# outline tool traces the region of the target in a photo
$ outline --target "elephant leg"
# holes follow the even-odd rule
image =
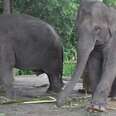
[[[83,86],[83,88],[78,90],[78,92],[83,94],[84,93],[91,93],[91,88],[89,76],[87,66],[86,67],[83,74],[81,78],[82,78],[83,82],[82,80]]]
[[[62,80],[58,79],[59,75],[54,73],[50,74],[48,74],[49,83],[50,83],[49,87],[47,91],[48,93],[53,92],[57,92],[55,93],[60,92],[61,88],[63,87],[63,83]]]
[[[3,57],[5,56],[0,56],[0,82],[1,86],[0,84],[2,91],[6,93],[6,96],[11,97],[15,96],[14,95],[13,90],[13,80],[14,82],[13,75],[13,69],[10,65],[6,60],[8,58]]]
[[[93,97],[91,105],[89,108],[89,109],[93,111],[93,110],[98,111],[105,111],[106,109],[107,103],[107,99],[110,93],[112,85],[115,79],[116,73],[116,54],[114,54],[114,50],[115,51],[113,48],[109,48],[107,49],[104,51],[103,50],[104,57],[102,72],[101,79],[93,95]],[[113,45],[111,46],[113,47]]]
[[[13,80],[14,82],[13,75],[13,69],[11,67],[7,66],[6,67],[4,63],[3,65],[0,66],[0,73],[1,85],[2,91],[4,91],[5,92],[7,97],[16,97],[13,95],[15,95],[13,87]]]
[[[87,65],[88,75],[88,80],[90,85],[88,85],[92,93],[93,94],[100,80],[101,75],[102,71],[102,53],[100,51],[94,50],[91,54],[88,61]]]
[[[110,95],[111,98],[115,98],[116,96],[116,79],[115,79],[112,86],[111,90]]]
[[[56,63],[51,63],[50,66],[49,70],[50,68],[49,72],[47,72],[48,77],[49,81],[50,84],[48,89],[47,92],[59,92],[63,86],[64,84],[63,85],[62,74],[62,67],[59,66],[63,64],[59,63],[58,62],[57,58],[54,62]]]
[[[88,61],[88,62],[85,69],[83,76],[82,75],[83,81],[83,88],[84,88],[82,92],[84,92],[84,91],[89,93],[93,93],[94,92],[96,87],[98,84],[100,80],[102,67],[102,54],[99,50],[95,49],[94,49],[90,55]]]
[[[14,94],[13,83],[14,79],[13,78],[13,73],[14,59],[13,51],[11,46],[6,42],[7,43],[2,44],[0,47],[0,84],[2,85],[0,85],[3,91],[5,91],[7,96],[9,97],[13,97],[15,93]]]
[[[76,67],[75,72],[74,72],[70,81],[64,88],[59,95],[57,101],[57,106],[60,106],[64,104],[66,99],[69,95],[73,89],[75,85],[81,77],[85,69],[89,56],[93,50],[95,45],[95,41],[91,40],[88,41],[88,40],[87,37],[84,37],[84,41],[82,37],[81,39],[83,40],[80,40],[78,42],[78,58]],[[90,35],[88,38],[91,38]]]

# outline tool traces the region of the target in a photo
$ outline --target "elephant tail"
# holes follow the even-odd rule
[[[62,44],[60,47],[60,51],[59,54],[60,52],[59,57],[59,75],[60,81],[63,87],[64,83],[63,85],[63,78],[62,80],[63,74],[63,49]]]
[[[60,69],[60,74],[62,79],[63,73],[63,59],[64,61],[63,52],[63,46],[61,49],[61,56],[60,60],[61,58],[60,63],[61,61],[60,65],[61,63]]]

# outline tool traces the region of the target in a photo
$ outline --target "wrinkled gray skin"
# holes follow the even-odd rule
[[[88,61],[84,72],[82,77],[83,79],[83,87],[84,89],[78,91],[83,92],[88,91],[86,92],[91,93],[93,94],[95,92],[96,88],[99,83],[99,82],[101,79],[102,70],[103,56],[102,52],[100,52],[100,49],[97,49],[95,48],[90,55]],[[112,88],[109,95],[111,97],[116,97],[116,78],[112,85]]]
[[[0,83],[1,85],[7,93],[8,96],[15,94],[13,88],[12,84],[13,82],[13,76],[12,71],[14,67],[21,69],[30,69],[35,72],[36,72],[37,75],[43,73],[43,72],[47,74],[49,79],[50,85],[48,89],[48,91],[53,91],[57,92],[60,91],[60,90],[63,85],[62,78],[63,55],[63,52],[62,45],[61,45],[59,37],[52,27],[48,24],[36,18],[29,16],[26,15],[22,16],[14,16],[10,15],[12,16],[0,16]]]
[[[106,5],[101,2],[97,2],[96,0],[88,1],[90,0],[81,0],[80,8],[78,13],[77,24],[77,28],[79,37],[78,44],[78,55],[77,66],[70,82],[69,82],[61,93],[58,99],[58,101],[57,103],[59,106],[63,104],[66,98],[70,93],[72,90],[74,86],[78,81],[82,75],[86,66],[86,65],[90,58],[94,60],[96,60],[96,68],[91,71],[95,72],[93,74],[93,79],[101,78],[101,79],[99,83],[95,88],[92,99],[92,105],[93,109],[97,106],[98,109],[102,108],[101,107],[105,109],[106,108],[107,98],[110,92],[111,88],[116,76],[116,53],[115,55],[116,47],[116,10],[112,8],[107,7]],[[99,50],[99,53],[103,55],[103,59],[102,66],[99,65],[99,57],[98,60],[93,58],[92,52],[95,53],[94,50]],[[96,70],[100,68],[97,67],[102,67],[102,70]]]
[[[87,91],[89,93],[94,93],[95,90],[97,85],[99,84],[97,83],[99,83],[102,71],[103,56],[101,51],[100,53],[100,49],[99,48],[95,48],[91,53],[88,59],[88,61],[86,67],[82,76],[83,82],[83,86],[86,92]]]

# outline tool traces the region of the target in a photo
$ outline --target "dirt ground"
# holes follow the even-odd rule
[[[56,103],[52,103],[32,104],[26,104],[16,103],[14,104],[10,104],[0,105],[0,116],[116,116],[116,110],[112,110],[105,113],[90,113],[86,111],[86,107],[82,107],[68,108],[57,108],[55,104]],[[24,98],[30,99],[30,97],[44,96],[48,95],[46,93],[47,85],[49,84],[46,75],[42,75],[38,77],[34,76],[24,76],[16,77],[15,80],[14,85],[18,90],[22,91],[22,93],[28,92],[28,93],[27,97],[23,98],[23,97],[19,99],[26,99]],[[80,83],[78,83],[74,89],[74,92],[77,89],[82,87],[82,84]]]

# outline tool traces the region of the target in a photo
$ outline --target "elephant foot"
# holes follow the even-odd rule
[[[78,92],[82,94],[88,93],[89,94],[93,93],[90,91],[85,90],[87,89],[79,89]]]
[[[92,103],[87,109],[87,111],[92,112],[106,112],[106,108],[105,105],[101,104],[96,104]]]
[[[116,96],[112,97],[111,96],[111,101],[116,101]]]
[[[57,107],[60,107],[64,105],[65,103],[65,99],[64,98],[60,98],[58,97],[56,104]]]
[[[13,87],[9,87],[8,89],[8,87],[0,86],[0,96],[4,96],[10,98],[10,99],[14,99],[16,96],[16,91]]]
[[[16,99],[17,94],[16,96],[16,91],[13,87],[12,89],[8,89],[6,92],[6,96],[11,99]]]
[[[55,88],[57,87],[52,88],[54,87],[50,87],[47,89],[47,93],[59,93],[61,90],[61,88]]]
[[[116,94],[110,94],[109,96],[112,100],[116,100]]]
[[[57,86],[56,84],[56,86],[54,85],[51,86],[51,84],[47,90],[47,93],[56,92],[54,93],[59,93],[64,85],[63,83]]]
[[[57,98],[57,102],[56,103],[57,107],[60,107],[64,105],[67,99],[67,95],[63,92],[65,91],[61,91]]]

